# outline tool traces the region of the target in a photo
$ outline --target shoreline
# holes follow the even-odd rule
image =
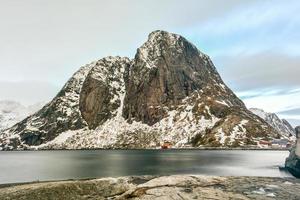
[[[160,174],[156,175],[137,175],[119,176],[113,177],[115,176],[101,177],[81,178],[76,178],[52,180],[37,180],[25,182],[5,183],[0,183],[0,190],[4,188],[14,187],[19,186],[25,185],[40,184],[54,183],[75,182],[90,181],[106,179],[116,179],[129,178],[150,177],[154,178],[161,177],[182,176],[191,176],[208,177],[212,177],[233,178],[259,178],[264,179],[262,178],[271,179],[298,180],[299,180],[300,183],[300,179],[294,176],[281,177],[263,176],[231,176],[233,175],[227,176],[218,176],[208,175],[202,174],[204,175],[198,174],[176,174],[170,175],[172,174],[165,175]]]
[[[24,183],[10,184],[0,185],[0,199],[67,199],[117,199],[123,200],[130,199],[221,199],[300,199],[300,179],[288,177],[284,178],[276,177],[250,177],[244,176],[232,177],[193,175],[171,175],[169,176],[134,176],[111,178],[90,179],[51,181]]]
[[[125,151],[129,150],[144,151],[150,150],[149,151],[157,150],[155,151],[168,151],[173,150],[177,151],[184,150],[219,150],[230,151],[239,150],[246,151],[250,150],[257,151],[289,151],[292,149],[290,148],[229,148],[209,147],[198,147],[196,148],[171,148],[167,149],[155,148],[95,148],[91,149],[87,148],[77,149],[25,149],[15,150],[17,149],[9,150],[0,150],[0,152],[24,152],[29,151],[33,152],[46,151],[95,151],[93,150],[102,151]]]

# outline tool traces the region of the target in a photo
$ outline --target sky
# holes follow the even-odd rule
[[[0,99],[14,100],[26,105],[50,101],[79,67],[108,55],[116,55],[134,57],[137,48],[146,40],[149,33],[158,29],[180,34],[196,45],[203,52],[209,55],[226,84],[244,101],[247,107],[255,107],[277,113],[280,117],[288,119],[294,125],[300,125],[300,17],[298,13],[300,9],[300,1],[296,0],[225,0],[179,0],[63,0],[0,0]]]

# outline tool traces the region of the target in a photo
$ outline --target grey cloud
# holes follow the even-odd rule
[[[285,120],[289,120],[288,121],[293,127],[300,126],[300,120],[298,119],[288,118]]]
[[[150,1],[142,0],[54,0],[42,1],[38,0],[16,1],[0,1],[0,29],[1,33],[0,42],[0,81],[2,81],[0,88],[0,99],[10,98],[11,99],[35,103],[41,99],[51,98],[58,89],[55,85],[62,86],[67,80],[80,66],[107,55],[133,56],[136,50],[146,38],[148,33],[157,29],[163,29],[181,34],[184,33],[185,28],[195,25],[199,26],[203,22],[223,16],[235,9],[259,2],[259,0],[227,0],[225,4],[223,0],[200,1],[196,0],[154,0]],[[265,81],[261,80],[267,70],[262,70],[260,75],[258,69],[253,75],[251,66],[269,64],[262,59],[259,63],[254,57],[241,57],[237,58],[214,58],[216,64],[226,82],[236,90],[261,87],[266,85],[271,86],[277,76],[272,78],[273,82],[265,83],[270,75],[266,76]],[[48,83],[39,85],[40,89],[33,89],[36,84],[23,84],[34,81]],[[288,67],[290,61],[286,57],[287,63],[280,71],[292,69],[294,65]],[[43,92],[39,93],[31,93],[35,90]]]
[[[289,115],[299,115],[300,113],[300,108],[296,108],[292,109],[279,112],[278,114]]]
[[[292,108],[294,109],[290,109],[279,112],[277,114],[282,117],[289,121],[294,127],[296,126],[300,126],[300,108]]]
[[[42,102],[47,102],[49,101],[56,95],[60,88],[48,83],[44,82],[33,81],[13,82],[2,82],[4,81],[0,82],[0,100],[14,100],[19,102],[24,105],[31,105],[35,103]]]
[[[220,73],[227,84],[232,87],[235,91],[260,90],[273,88],[274,89],[278,89],[281,94],[292,92],[292,89],[300,88],[300,80],[299,82],[300,70],[299,64],[300,62],[300,57],[292,57],[287,55],[270,52],[259,53],[261,54],[251,55],[243,55],[231,57],[217,57],[213,59],[215,62]],[[287,89],[290,91],[283,91]]]
[[[170,31],[179,32],[184,27],[194,23],[198,23],[231,11],[234,7],[254,2],[250,1],[228,0],[225,5],[222,0],[213,0],[205,3],[197,0],[182,1],[178,0],[151,1],[141,0],[72,0],[50,0],[46,1],[32,0],[26,1],[0,1],[0,29],[1,33],[0,44],[0,80],[10,81],[31,80],[40,80],[63,84],[79,66],[108,55],[116,55],[133,56],[137,48],[145,39],[148,33],[157,29],[165,29]]]

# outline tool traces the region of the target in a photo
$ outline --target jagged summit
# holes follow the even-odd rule
[[[191,55],[200,55],[201,57],[209,59],[209,57],[203,53],[198,50],[195,46],[183,37],[179,35],[160,30],[156,30],[158,31],[154,31],[149,34],[148,39],[141,47],[137,49],[137,53],[135,57],[141,60],[143,60],[148,64],[144,66],[149,68],[153,67],[157,67],[154,63],[158,61],[157,59],[161,57],[167,56],[171,56],[168,54],[178,54],[179,56],[179,53],[185,51],[189,51]]]
[[[266,121],[269,125],[273,127],[280,133],[282,137],[286,138],[295,137],[295,132],[294,128],[290,125],[288,121],[284,119],[281,119],[274,113],[265,112],[263,109],[255,108],[250,108],[249,110]]]
[[[134,119],[152,125],[165,117],[171,106],[178,106],[183,99],[191,95],[196,91],[200,93],[208,92],[220,97],[226,95],[233,96],[230,100],[232,105],[244,106],[242,102],[236,97],[230,89],[226,87],[209,57],[203,54],[193,45],[181,36],[163,31],[155,31],[150,34],[147,41],[138,50],[130,70],[128,88],[125,100],[124,116],[130,119]]]
[[[90,148],[149,148],[159,147],[162,142],[169,141],[176,147],[195,146],[238,146],[255,145],[261,139],[269,140],[280,137],[279,133],[270,126],[262,119],[247,110],[243,102],[225,85],[209,57],[202,53],[191,43],[181,36],[163,31],[153,31],[149,36],[147,41],[138,49],[134,59],[118,57],[107,57],[82,67],[66,84],[61,91],[52,101],[39,111],[0,135],[0,148],[5,150],[10,149],[56,149],[67,148],[71,149]]]

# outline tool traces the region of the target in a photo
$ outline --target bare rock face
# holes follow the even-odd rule
[[[288,170],[295,176],[299,178],[300,178],[300,126],[297,126],[295,129],[297,140],[295,146],[291,149],[289,157],[286,160],[285,165]]]
[[[295,130],[297,139],[300,139],[300,126],[296,126],[298,127],[295,127]]]
[[[285,166],[288,171],[295,176],[295,177],[300,178],[300,158],[297,154],[296,156],[296,147],[293,147],[291,151],[289,156],[286,160],[285,162]]]
[[[167,113],[165,107],[173,109],[180,104],[183,99],[193,94],[193,92],[211,87],[214,93],[224,89],[220,86],[223,82],[220,77],[208,56],[202,53],[194,46],[181,36],[162,31],[157,31],[150,34],[147,42],[138,49],[129,76],[128,91],[125,100],[124,116],[128,119],[134,119],[152,125],[165,117]],[[244,104],[236,98],[234,103],[240,106]],[[231,92],[229,89],[225,92]]]
[[[94,67],[90,71],[88,75],[83,84],[80,95],[80,110],[84,119],[88,124],[91,129],[95,129],[98,126],[102,124],[107,120],[113,117],[117,114],[117,110],[123,102],[124,97],[125,93],[125,78],[128,71],[130,65],[130,61],[128,58],[112,57],[108,57],[98,61]]]
[[[296,142],[296,148],[295,153],[300,159],[300,126],[297,126],[295,129],[297,141]]]
[[[70,149],[93,148],[158,148],[162,142],[169,141],[177,148],[189,146],[230,147],[254,145],[261,139],[270,140],[280,137],[279,133],[263,120],[248,110],[240,99],[225,85],[209,57],[201,52],[193,45],[181,36],[163,31],[154,31],[149,35],[148,39],[137,51],[135,58],[131,60],[119,57],[106,57],[83,67],[70,79],[58,95],[41,110],[0,135],[0,149],[4,150],[15,149],[57,149],[66,148]]]

